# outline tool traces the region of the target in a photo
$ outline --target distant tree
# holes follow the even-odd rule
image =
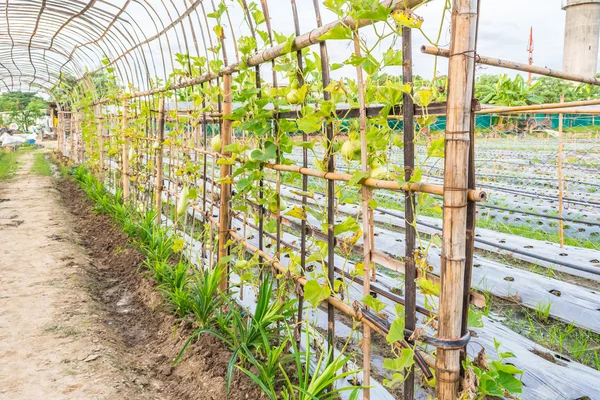
[[[9,121],[16,123],[19,129],[25,131],[29,129],[29,127],[35,124],[36,120],[44,115],[43,111],[46,107],[46,101],[40,97],[32,93],[24,92],[9,92],[0,96],[0,112],[6,112],[10,113]]]
[[[536,92],[539,81],[537,81],[529,87],[521,75],[517,75],[514,79],[509,78],[505,73],[500,75],[482,75],[477,79],[475,89],[475,96],[479,99],[482,104],[490,104],[502,106],[519,106],[539,103],[543,100]]]

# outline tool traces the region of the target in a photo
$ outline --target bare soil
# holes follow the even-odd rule
[[[29,174],[34,154],[21,154],[19,170],[14,178],[0,183],[0,399],[235,399],[256,399],[261,397],[260,391],[245,375],[237,374],[228,396],[225,389],[225,372],[231,353],[210,336],[204,336],[188,350],[179,364],[173,367],[172,362],[191,333],[190,329],[171,315],[153,281],[141,273],[143,257],[107,216],[94,214],[88,199],[76,183],[70,180],[60,180]]]

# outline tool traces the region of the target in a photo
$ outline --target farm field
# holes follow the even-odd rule
[[[598,175],[580,172],[589,171],[598,141],[590,140],[564,149],[573,161],[564,164],[565,181],[574,182],[563,194],[563,218],[577,227],[572,230],[565,220],[564,247],[560,246],[558,236],[558,218],[557,204],[556,153],[548,150],[557,140],[520,137],[481,140],[481,158],[476,154],[479,170],[485,170],[482,186],[487,188],[488,200],[477,212],[481,215],[476,233],[472,285],[479,308],[475,312],[471,329],[479,344],[467,347],[474,358],[482,347],[494,355],[496,342],[516,356],[509,362],[523,370],[524,398],[538,398],[542,396],[582,396],[596,391],[595,386],[584,383],[590,377],[600,377],[599,351],[600,323],[597,315],[600,305],[598,263],[600,243],[594,229],[597,225],[599,198],[593,188],[599,184]],[[278,252],[285,255],[280,260],[282,268],[292,268],[294,257],[298,257],[301,224],[305,223],[317,239],[326,237],[317,216],[326,200],[318,179],[308,179],[307,218],[299,218],[295,211],[302,204],[303,192],[293,174],[282,173],[280,177],[282,227],[279,251],[272,231],[264,241],[265,256],[275,257]],[[405,222],[401,213],[404,209],[401,196],[385,193],[375,198],[379,204],[374,209],[374,243],[381,257],[398,260],[404,254]],[[416,221],[420,247],[427,248],[428,273],[439,276],[440,254],[437,242],[441,229],[439,199],[428,200]],[[398,296],[405,292],[403,277],[392,263],[378,269],[372,286],[385,295],[380,298],[388,321],[394,321],[393,309]],[[361,299],[360,285],[353,284],[351,278],[364,243],[359,237],[350,248],[344,246],[335,253],[336,279],[345,283],[349,303]],[[193,205],[188,210],[182,233],[188,250],[188,259],[211,263],[202,256],[207,248],[205,232],[195,221],[203,221],[203,211]],[[184,163],[173,160],[174,152],[163,159],[165,177],[163,200],[175,207],[183,187],[166,178]],[[257,227],[250,218],[239,212],[231,222],[235,232],[257,250],[260,245]],[[359,346],[361,335],[344,319],[336,321],[336,333],[346,346]],[[207,166],[207,177],[191,184],[200,191],[206,184],[207,198],[217,198],[211,192],[218,194],[219,169]],[[382,364],[387,352],[384,347],[372,347],[373,374],[382,381],[389,376]],[[341,223],[348,217],[357,217],[357,198],[347,197],[347,201],[336,204],[337,222]],[[327,327],[327,315],[320,309],[306,310],[305,318],[325,335]],[[255,307],[251,288],[243,289],[243,278],[233,275],[231,284],[241,284],[238,302],[251,310]],[[566,373],[575,384],[564,387],[548,386],[542,382],[548,376],[560,377]],[[502,159],[502,154],[513,154],[514,150],[503,150],[501,146],[526,148],[513,163]],[[173,213],[163,217],[174,230],[182,226]],[[278,182],[273,171],[265,176],[264,185],[274,188]],[[422,308],[436,301],[431,296],[419,296],[417,302]],[[535,208],[523,208],[524,200],[542,196]],[[440,159],[428,158],[422,168],[431,172]],[[220,207],[212,203],[209,219],[218,220]],[[307,255],[320,251],[316,239],[307,246]],[[308,166],[312,168],[323,152],[315,147],[315,157],[308,160]],[[425,174],[423,182],[437,182],[439,174]],[[380,385],[373,391],[384,397],[389,396],[385,388]],[[317,277],[322,273],[316,263],[312,271]],[[342,193],[349,187],[340,183],[336,190]],[[202,155],[190,153],[188,157],[201,159]],[[339,166],[341,170],[353,168],[351,164]],[[487,204],[494,204],[502,209],[489,209]],[[487,168],[503,174],[487,174]],[[114,168],[118,165],[116,159],[109,162]],[[349,235],[340,235],[339,240],[347,240]],[[302,156],[292,153],[291,157],[296,160]],[[390,150],[391,159],[399,154]],[[424,145],[419,153],[426,153]]]

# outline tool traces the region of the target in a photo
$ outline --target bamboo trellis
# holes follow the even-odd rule
[[[35,67],[45,59],[40,46],[30,42],[28,59],[14,58],[18,71],[0,72],[0,79],[6,87],[36,86],[75,101],[59,103],[58,149],[77,162],[87,164],[110,189],[121,190],[124,200],[139,210],[157,210],[156,224],[170,224],[191,241],[200,241],[200,266],[210,269],[232,257],[258,256],[261,274],[271,273],[298,286],[289,294],[298,298],[297,322],[306,318],[304,292],[313,262],[308,261],[318,241],[325,244],[322,279],[332,292],[325,298],[327,322],[323,330],[329,349],[338,349],[336,311],[362,323],[362,385],[373,384],[371,334],[387,335],[391,327],[362,302],[350,303],[335,291],[336,281],[358,285],[363,296],[375,293],[394,304],[404,305],[404,338],[394,341],[394,348],[415,348],[416,368],[409,371],[403,385],[403,399],[414,399],[416,375],[437,379],[437,398],[455,399],[459,388],[461,360],[470,337],[467,324],[470,303],[481,305],[483,296],[470,290],[476,203],[486,201],[486,192],[476,187],[474,164],[474,114],[553,109],[600,103],[594,102],[479,110],[473,96],[475,63],[479,62],[526,70],[522,65],[476,56],[478,0],[453,0],[450,50],[425,49],[426,53],[449,57],[448,102],[415,106],[413,89],[405,91],[395,104],[367,104],[364,69],[359,63],[351,77],[356,83],[357,104],[331,110],[312,131],[302,130],[300,135],[289,135],[282,125],[302,119],[304,108],[316,107],[316,99],[304,99],[300,106],[289,107],[283,102],[273,102],[270,109],[250,109],[246,113],[265,113],[261,126],[247,127],[235,112],[252,103],[241,93],[245,90],[260,101],[266,90],[281,90],[277,72],[283,59],[292,64],[300,88],[306,83],[308,63],[318,64],[318,94],[326,105],[332,102],[331,75],[333,64],[325,36],[349,27],[352,54],[361,59],[361,30],[376,21],[343,17],[324,24],[319,0],[301,2],[310,12],[314,28],[303,33],[298,0],[280,1],[291,8],[293,36],[282,43],[271,25],[269,1],[261,0],[260,5],[244,0],[226,8],[198,0],[172,10],[165,0],[154,8],[128,1],[105,12],[90,3],[81,10],[69,3],[66,22],[54,16],[56,53],[43,73]],[[337,234],[341,190],[349,187],[356,175],[344,172],[335,146],[342,120],[357,121],[361,147],[360,172],[365,176],[357,182],[362,241]],[[410,182],[416,169],[415,118],[444,113],[448,118],[445,144],[444,185]],[[369,177],[369,129],[384,110],[403,119],[403,165],[399,165],[403,179]],[[375,191],[402,192],[405,227],[404,259],[392,258],[376,247],[372,197]],[[416,220],[418,197],[430,194],[443,196],[442,274],[438,277],[419,267],[421,258]],[[298,136],[307,144],[322,132],[322,159],[310,156],[309,145],[301,146],[301,165],[292,165],[284,159],[285,137]],[[395,34],[402,39],[402,83],[413,85],[412,32],[406,25]],[[415,281],[423,277],[440,286],[438,313],[417,304],[419,290]],[[248,145],[264,150],[268,144],[276,149],[273,156],[245,170],[243,157],[235,157],[235,148]],[[103,73],[114,74],[114,81],[130,87],[111,95],[99,91],[87,96],[93,78]],[[404,298],[378,285],[378,271],[383,269],[404,275]],[[247,55],[239,48],[231,17],[236,15],[247,23],[252,47]],[[183,223],[178,223],[172,212],[186,186],[197,189],[197,195],[190,203]],[[362,260],[360,275],[350,275],[338,261],[344,249]],[[257,195],[237,199],[242,181],[257,172]],[[422,0],[384,1],[379,5],[390,13],[420,5]],[[141,7],[151,20],[157,20],[156,31],[148,34],[132,16]],[[291,217],[282,206],[282,198],[297,196],[302,218]],[[438,332],[418,334],[420,314],[437,319]],[[596,84],[596,80],[538,68],[531,72]],[[63,30],[69,23],[78,34],[73,39],[78,43],[68,55],[58,51],[69,43]],[[323,186],[326,202],[320,205],[309,193],[311,186]],[[323,227],[309,221],[310,210],[322,206]],[[92,35],[84,35],[84,13],[94,17],[88,27]],[[84,67],[107,56],[103,65],[86,72]],[[298,269],[292,269],[286,258],[298,257]],[[234,283],[225,280],[219,290],[228,292]],[[211,148],[211,140],[220,137],[219,149]],[[371,399],[371,390],[365,387],[362,398]],[[290,189],[297,177],[301,187]],[[240,300],[247,296],[242,282]],[[264,33],[265,47],[257,45]],[[253,16],[260,10],[262,20]]]

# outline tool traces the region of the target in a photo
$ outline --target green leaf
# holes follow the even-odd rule
[[[184,248],[184,240],[181,238],[176,238],[178,239],[174,239],[171,249],[176,253],[180,253]]]
[[[357,221],[353,218],[351,217],[347,217],[345,221],[343,223],[335,225],[334,228],[334,234],[337,236],[344,233],[349,232],[356,232],[360,230],[360,226]]]
[[[445,141],[443,136],[439,138],[430,142],[427,147],[427,156],[432,157],[436,157],[443,158],[444,156],[444,145]]]
[[[306,213],[302,207],[297,206],[293,206],[293,208],[286,213],[285,214],[285,215],[302,220],[306,220]]]
[[[522,374],[524,372],[513,365],[505,364],[495,360],[490,362],[490,371],[504,372],[505,373],[512,375],[518,374]]]
[[[357,185],[360,183],[369,176],[369,173],[360,171],[361,170],[356,170],[353,174],[350,180],[348,181],[348,185],[353,186],[353,185]]]
[[[327,40],[348,40],[352,39],[352,32],[350,28],[342,25],[338,25],[331,30],[318,38],[322,41]]]
[[[326,285],[320,285],[318,281],[314,280],[309,280],[304,287],[304,293],[305,299],[311,303],[315,309],[323,301],[329,297],[331,293],[329,287]]]
[[[381,5],[382,4],[377,4],[377,7],[374,9],[366,9],[358,12],[356,18],[356,19],[361,20],[386,21],[390,15],[392,8],[387,8]]]
[[[402,54],[402,50],[395,50],[391,48],[386,52],[384,53],[383,58],[383,62],[385,66],[401,66],[403,62]]]
[[[468,314],[468,321],[467,326],[473,328],[480,328],[484,326],[482,319],[483,314],[483,310],[478,312],[471,308],[470,307]]]
[[[362,302],[374,311],[376,312],[374,313],[379,313],[385,309],[386,305],[379,300],[370,295],[363,297]]]
[[[362,67],[368,75],[374,75],[378,71],[380,67],[379,63],[373,56],[369,55],[368,55],[361,65]]]
[[[440,285],[436,284],[432,281],[424,277],[420,277],[422,278],[419,278],[415,281],[420,290],[423,295],[430,295],[439,296],[440,290]]]
[[[503,391],[492,377],[486,374],[479,375],[479,390],[482,395],[487,395],[500,397],[504,397],[504,393]]]
[[[396,319],[392,323],[388,334],[386,337],[387,343],[393,343],[397,341],[401,341],[405,339],[404,331],[405,327],[404,314],[403,312],[402,315],[398,315]]]
[[[297,119],[298,129],[306,133],[310,133],[317,132],[321,130],[322,123],[321,118],[316,115],[313,114]]]
[[[402,374],[411,368],[414,364],[414,350],[411,348],[402,349],[400,356],[394,359],[384,359],[383,365],[386,369],[397,372]]]
[[[498,377],[496,381],[500,386],[510,393],[514,394],[515,393],[522,393],[522,382],[510,374],[505,372],[500,371],[498,374]]]

